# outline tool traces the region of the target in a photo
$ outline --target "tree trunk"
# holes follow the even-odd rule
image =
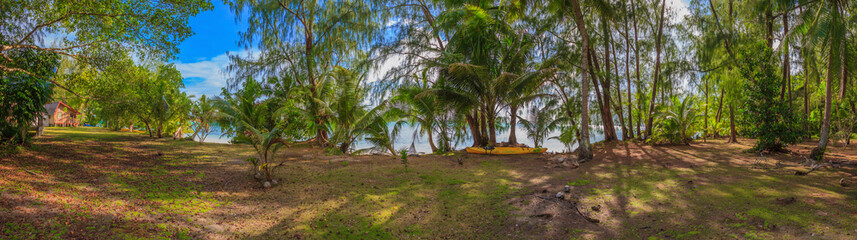
[[[602,120],[602,129],[604,133],[605,141],[612,141],[617,139],[616,137],[615,130],[613,126],[612,115],[609,105],[609,85],[605,85],[603,81],[599,81],[599,77],[595,74],[595,70],[602,68],[593,49],[589,49],[589,61],[591,69],[595,69],[590,73],[596,94],[596,97],[599,109],[600,116]],[[605,86],[604,92],[600,91],[602,90],[599,86]]]
[[[194,130],[194,132],[192,136],[191,137],[191,141],[196,141],[197,137],[198,136],[200,131],[202,130],[202,126],[201,125],[197,126]]]
[[[816,148],[813,149],[810,156],[811,159],[820,160],[822,159],[828,143],[830,132],[831,110],[833,102],[832,95],[833,95],[831,86],[834,84],[832,72],[836,71],[834,63],[834,51],[839,51],[840,57],[844,57],[844,44],[841,41],[837,44],[831,44],[830,49],[830,53],[828,54],[827,79],[825,89],[824,116],[822,123],[819,142]],[[845,77],[845,64],[844,59],[840,59],[841,77]],[[838,46],[838,50],[833,48]],[[840,80],[844,82],[844,79]]]
[[[517,105],[514,105],[510,106],[510,129],[509,133],[508,142],[511,144],[517,144],[516,131],[517,118],[517,114],[518,106]]]
[[[790,67],[790,48],[787,37],[785,35],[782,43],[784,48],[782,73],[783,85],[780,95],[780,99],[786,99],[788,103],[790,110],[792,106],[791,97]],[[783,11],[783,33],[784,35],[788,33],[789,26],[788,23],[788,11]],[[788,91],[787,100],[785,93],[787,89]]]
[[[346,141],[342,143],[341,143],[338,149],[339,149],[340,152],[345,153],[349,150],[351,143],[350,141]]]
[[[324,120],[319,117],[316,117],[315,124],[316,122],[316,142],[319,146],[320,147],[325,147],[328,145],[329,139],[327,132],[327,131],[324,127]]]
[[[145,124],[149,135],[149,137],[153,137],[152,129],[151,128],[149,123],[147,122],[149,121],[144,121]]]
[[[44,118],[40,115],[38,116],[37,125],[37,132],[36,136],[39,137],[40,137],[43,135],[44,129]]]
[[[709,130],[709,113],[708,115],[709,109],[709,87],[708,80],[709,79],[705,78],[703,83],[705,88],[703,95],[704,95],[705,100],[704,121],[703,142],[707,142],[707,138]]]
[[[163,123],[159,121],[156,128],[156,134],[157,138],[162,138],[163,134]]]
[[[574,20],[582,38],[582,71],[583,71],[581,83],[581,120],[578,153],[578,161],[582,162],[594,159],[593,158],[593,154],[589,140],[589,121],[588,108],[589,94],[587,74],[588,70],[589,40],[578,1],[579,0],[571,0]]]
[[[484,146],[486,146],[491,143],[490,142],[490,136],[487,129],[487,117],[485,113],[487,111],[482,111],[479,115],[479,123],[482,139],[483,144],[484,142]]]
[[[473,139],[473,143],[472,147],[480,147],[485,146],[485,142],[483,140],[483,136],[481,130],[480,131],[481,128],[477,119],[478,114],[476,113],[472,113],[466,116],[466,121],[467,121],[470,128],[471,134]]]
[[[765,17],[766,39],[766,43],[768,48],[772,48],[773,44],[773,21],[774,21],[773,17],[772,6],[769,5],[766,11],[765,12]]]
[[[612,76],[610,76],[611,72],[611,64],[610,57],[611,53],[610,48],[610,42],[607,36],[610,34],[606,18],[602,18],[602,22],[605,36],[604,39],[604,48],[605,52],[604,61],[604,76],[601,80],[604,101],[603,102],[602,109],[604,118],[602,123],[604,132],[605,142],[614,141],[618,139],[615,129],[613,120],[610,88]]]
[[[610,42],[614,44],[611,45],[613,56],[614,74],[616,77],[616,84],[617,82],[616,88],[617,100],[618,102],[616,106],[617,114],[618,119],[620,120],[620,124],[623,138],[621,139],[625,140],[629,139],[628,134],[628,128],[625,124],[626,122],[624,119],[622,95],[621,86],[621,82],[618,71],[619,71],[617,52],[615,48],[615,43],[613,40],[611,33]]]
[[[725,95],[725,88],[724,90],[721,86],[721,91],[719,99],[718,109],[715,115],[715,117],[714,122],[717,123],[720,121],[721,117],[722,110],[723,104],[723,99]],[[714,133],[714,137],[716,138],[720,138],[719,131],[715,130]]]
[[[642,84],[642,80],[640,72],[639,56],[638,31],[637,21],[636,14],[634,14],[633,22],[634,34],[635,70],[636,79],[637,83],[637,95],[642,97],[642,90],[641,88]],[[644,134],[641,130],[643,110],[642,106],[642,102],[639,97],[637,102],[638,109],[638,113],[636,125],[637,137],[642,138]],[[636,8],[635,4],[636,0],[632,0],[632,11],[636,12]]]
[[[496,129],[495,115],[491,114],[486,117],[488,117],[487,121],[489,134],[489,139],[491,147],[496,145]]]
[[[737,143],[737,132],[735,126],[735,124],[734,107],[732,103],[729,104],[730,116],[730,137],[728,141],[728,143]]]
[[[438,151],[438,149],[435,144],[433,138],[433,132],[431,128],[427,128],[428,140],[432,151],[432,153],[434,153]]]
[[[625,38],[626,42],[625,55],[625,65],[626,85],[628,104],[628,122],[627,127],[629,128],[623,130],[628,132],[629,139],[634,138],[635,134],[633,130],[634,123],[632,114],[633,110],[633,104],[631,92],[632,85],[630,79],[629,62],[630,64],[630,46],[631,48],[629,37],[630,31],[629,33],[628,21],[625,21]]]
[[[809,75],[808,64],[806,59],[809,54],[806,51],[806,45],[801,50],[804,54],[803,53],[804,58],[803,65],[804,76],[803,80],[804,96],[804,107],[805,119],[808,121],[810,118],[810,113],[809,100],[808,102],[809,96],[809,91],[808,87]],[[805,124],[807,136],[808,139],[811,135],[811,124]]]
[[[665,10],[665,0],[662,0],[661,7],[660,16],[658,25],[658,29],[656,41],[656,52],[655,71],[653,75],[653,80],[651,100],[648,113],[646,127],[646,133],[645,138],[650,138],[652,134],[653,122],[653,117],[657,92],[659,75],[660,67],[661,43],[662,34],[663,30],[664,14]]]

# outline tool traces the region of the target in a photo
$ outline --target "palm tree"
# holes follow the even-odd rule
[[[439,105],[436,97],[429,95],[417,96],[428,88],[421,86],[403,86],[396,90],[398,94],[392,100],[393,103],[402,105],[407,108],[406,113],[406,118],[413,124],[419,124],[420,128],[419,133],[428,135],[428,141],[433,153],[439,151],[434,139],[434,134],[440,123],[438,119],[442,109],[442,105]],[[440,144],[444,146],[449,146],[448,142],[447,144]],[[445,151],[449,149],[441,149]],[[443,141],[443,136],[440,141]]]
[[[819,160],[822,158],[830,137],[830,130],[831,114],[833,102],[833,95],[832,90],[835,83],[835,79],[839,78],[840,98],[845,94],[845,86],[847,78],[846,71],[847,38],[849,22],[846,18],[851,15],[844,13],[845,7],[843,1],[839,0],[825,0],[814,3],[814,10],[809,10],[804,12],[802,17],[805,21],[795,27],[801,31],[807,33],[807,41],[808,46],[827,50],[827,66],[824,107],[824,113],[820,135],[819,144],[811,151],[810,158]]]
[[[204,142],[207,137],[211,131],[211,125],[214,119],[216,113],[216,109],[214,106],[212,101],[203,94],[193,105],[191,111],[191,117],[195,124],[194,135],[190,138],[195,140],[198,136],[200,143]]]
[[[560,123],[566,119],[558,116],[558,112],[556,107],[558,104],[556,100],[550,100],[543,103],[541,107],[534,105],[529,109],[527,118],[520,118],[521,123],[527,131],[527,136],[534,141],[534,147],[541,147],[545,139],[550,133],[558,128]]]
[[[394,144],[402,126],[407,122],[403,118],[404,112],[397,108],[388,108],[386,102],[369,111],[365,118],[361,119],[358,124],[365,136],[364,139],[373,145],[372,149],[378,151],[389,151],[393,156],[397,155]]]
[[[283,139],[284,135],[284,124],[270,121],[272,115],[284,111],[281,109],[274,111],[270,111],[266,102],[256,102],[261,95],[259,85],[254,80],[250,79],[245,82],[244,88],[232,97],[227,95],[225,99],[216,99],[213,104],[218,110],[218,118],[227,125],[231,126],[230,130],[228,134],[233,136],[233,142],[248,144],[252,146],[256,152],[257,159],[249,161],[256,167],[256,171],[261,170],[265,175],[267,182],[272,180],[270,169],[270,160],[284,143]]]
[[[361,129],[355,127],[355,123],[366,114],[365,106],[362,102],[366,94],[367,90],[363,83],[365,74],[360,71],[354,71],[341,67],[337,67],[333,70],[331,78],[326,78],[324,85],[329,83],[333,85],[323,89],[334,89],[333,100],[328,104],[319,104],[330,112],[331,117],[328,125],[328,131],[332,133],[329,141],[334,145],[338,145],[339,151],[343,153],[347,153],[351,146],[360,135]]]
[[[658,131],[652,136],[651,140],[655,142],[665,140],[671,142],[679,142],[688,145],[695,133],[691,131],[700,115],[697,113],[697,109],[693,108],[693,97],[686,97],[680,100],[676,95],[670,99],[672,103],[670,107],[664,107],[656,113],[658,120]]]

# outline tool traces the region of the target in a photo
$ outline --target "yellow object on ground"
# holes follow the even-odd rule
[[[537,153],[541,153],[545,152],[548,148],[536,148],[514,147],[497,147],[492,150],[487,150],[483,148],[475,147],[467,147],[466,150],[469,153],[481,154],[496,155],[505,155],[522,154]]]

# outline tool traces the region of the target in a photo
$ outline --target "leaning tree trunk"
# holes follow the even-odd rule
[[[427,130],[428,138],[428,139],[432,152],[433,153],[437,152],[438,149],[434,142],[433,137],[433,132],[430,126]]]
[[[824,109],[824,116],[822,124],[819,142],[816,148],[811,151],[810,159],[821,160],[827,147],[830,133],[830,128],[832,101],[832,86],[834,83],[832,77],[833,77],[832,72],[835,71],[834,60],[834,44],[831,44],[828,56],[827,83],[826,82]],[[840,59],[841,77],[845,77],[845,62]],[[838,48],[840,57],[844,57],[844,44],[840,42]],[[840,80],[844,82],[844,79]]]
[[[146,125],[147,130],[150,138],[153,137],[153,133],[149,123],[148,121],[144,121],[144,122]]]
[[[582,64],[583,71],[581,83],[581,121],[578,154],[578,160],[582,162],[590,160],[593,158],[593,154],[589,139],[589,121],[588,108],[589,94],[587,74],[588,68],[587,64],[589,52],[589,40],[583,20],[583,16],[581,12],[578,0],[572,0],[573,16],[577,27],[581,34],[583,47],[582,50]]]
[[[650,138],[652,134],[653,123],[653,119],[655,104],[657,93],[658,83],[660,68],[661,42],[663,27],[665,7],[665,0],[662,0],[661,7],[660,16],[656,41],[656,57],[654,77],[653,81],[651,99],[647,118],[646,129],[646,133],[645,138]]]
[[[465,116],[467,122],[470,129],[473,140],[473,144],[472,147],[475,147],[484,146],[484,142],[482,141],[482,137],[481,132],[478,121],[476,118],[478,116],[474,113],[472,113]]]

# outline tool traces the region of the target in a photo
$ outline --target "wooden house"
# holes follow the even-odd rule
[[[81,114],[79,112],[61,101],[45,104],[44,106],[47,112],[47,114],[42,118],[46,121],[43,121],[43,126],[66,126],[77,127],[79,124],[78,116]]]

